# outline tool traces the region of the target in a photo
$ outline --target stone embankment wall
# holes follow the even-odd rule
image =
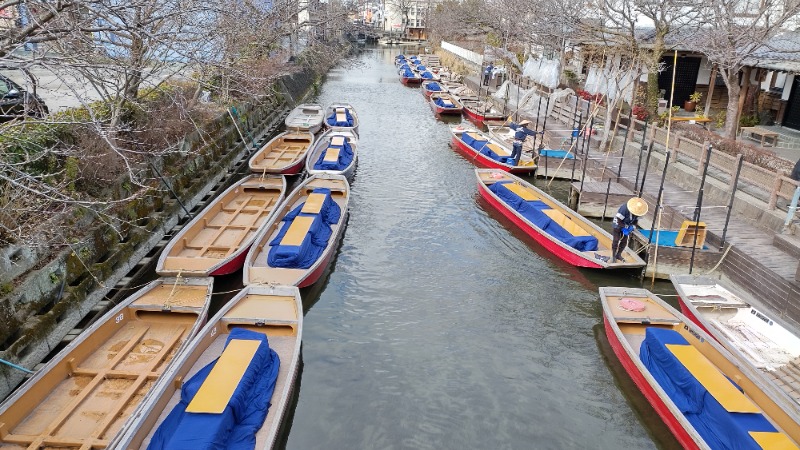
[[[121,212],[116,228],[88,216],[76,220],[71,246],[53,255],[46,250],[15,246],[0,249],[0,358],[31,369],[59,347],[61,342],[136,265],[143,258],[152,252],[165,235],[177,225],[186,212],[162,184],[152,192],[127,204]],[[181,152],[156,158],[154,164],[162,174],[165,168],[181,167],[177,174],[165,178],[188,210],[208,200],[208,193],[223,179],[230,176],[232,168],[243,158],[248,158],[258,137],[266,133],[274,133],[292,106],[291,100],[278,97],[273,103],[239,108],[239,131],[226,111],[204,127],[203,134],[195,132],[185,137]],[[283,77],[279,84],[284,87],[282,96],[298,100],[304,98],[319,81],[319,76],[307,71]],[[23,380],[25,373],[0,363],[0,397],[5,397]],[[118,198],[125,198],[125,184],[122,180],[116,188]],[[241,142],[240,129],[247,142]]]

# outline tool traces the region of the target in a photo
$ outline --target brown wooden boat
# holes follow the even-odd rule
[[[213,282],[213,278],[165,279],[161,278],[147,285],[120,304],[81,334],[0,405],[0,445],[4,448],[54,449],[97,449],[106,448],[177,354],[205,323]]]
[[[260,227],[266,224],[276,208],[284,199],[286,188],[286,179],[282,176],[270,175],[266,176],[250,175],[233,185],[219,196],[187,225],[171,240],[163,251],[157,263],[156,272],[163,276],[215,276],[229,274],[241,269],[246,255]]]
[[[249,165],[251,172],[262,174],[269,173],[289,175],[297,174],[302,170],[307,152],[314,144],[314,135],[308,131],[293,130],[282,133],[275,137],[254,154],[249,161]]]
[[[318,280],[331,260],[338,242],[343,234],[347,219],[350,190],[348,182],[344,176],[331,174],[316,174],[307,179],[292,192],[269,222],[259,233],[247,256],[243,271],[243,281],[245,285],[261,284],[280,285],[309,286]],[[286,260],[284,249],[295,252],[287,258],[298,257],[313,245],[320,236],[313,234],[320,216],[325,213],[321,209],[328,199],[327,195],[313,192],[318,189],[330,190],[329,198],[338,206],[339,213],[338,220],[329,224],[330,232],[326,245],[310,265],[304,264],[304,268],[296,268],[280,267],[270,264],[271,256],[275,256],[275,251],[281,251],[279,258]],[[290,220],[285,217],[303,205],[299,215]],[[279,242],[275,242],[280,233],[284,233]],[[304,259],[303,263],[310,263]]]
[[[270,449],[274,446],[291,397],[298,372],[302,334],[303,311],[299,291],[296,287],[280,286],[247,286],[221,309],[187,346],[186,350],[177,356],[174,363],[136,413],[126,429],[112,445],[121,449],[147,448],[154,434],[181,399],[181,386],[202,368],[219,357],[218,361],[191,401],[195,401],[206,390],[212,393],[215,400],[224,399],[225,395],[218,395],[222,390],[232,395],[240,380],[230,378],[233,368],[224,355],[236,349],[223,347],[234,329],[244,329],[267,335],[269,348],[276,352],[280,360],[280,366],[266,417],[256,436],[256,449]],[[222,382],[214,377],[214,371],[220,371],[227,375]]]

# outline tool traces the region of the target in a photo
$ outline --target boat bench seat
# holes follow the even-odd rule
[[[519,184],[513,183],[506,183],[505,186],[506,188],[521,198],[525,201],[532,201],[539,200],[539,197],[535,193],[530,190]]]
[[[337,136],[333,136],[331,139],[330,145],[333,146],[344,146],[345,142],[345,140],[344,136],[338,135]]]
[[[508,156],[511,154],[505,148],[497,144],[492,143],[488,143],[486,147],[499,156]]]
[[[225,410],[232,396],[242,379],[262,342],[255,340],[232,339],[227,346],[209,374],[187,407],[185,412],[219,414]]]
[[[336,115],[336,122],[347,122],[347,119],[344,113],[342,112],[337,112]]]
[[[314,220],[314,217],[304,216],[297,216],[292,222],[289,228],[280,243],[281,246],[300,246],[308,233]]]
[[[220,262],[219,258],[206,258],[199,256],[195,257],[169,257],[165,259],[164,266],[164,270],[181,271],[207,271],[211,266]]]
[[[330,148],[326,149],[325,154],[323,161],[328,162],[334,162],[338,161],[339,157],[340,149],[335,147],[328,147]]]
[[[590,236],[591,234],[562,212],[554,209],[544,209],[541,211],[549,217],[568,232],[574,236]]]
[[[303,213],[313,214],[317,214],[320,212],[324,202],[326,198],[326,195],[321,193],[312,193],[308,195],[308,196],[300,212]]]

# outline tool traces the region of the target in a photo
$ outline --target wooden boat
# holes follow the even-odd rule
[[[423,79],[420,74],[410,69],[404,68],[402,66],[399,72],[400,80],[403,84],[407,86],[418,85],[422,83]]]
[[[318,139],[314,147],[309,153],[306,162],[306,171],[310,176],[324,173],[341,175],[351,181],[355,173],[358,155],[357,151],[358,136],[351,131],[328,130]]]
[[[479,167],[498,169],[514,173],[523,173],[527,174],[536,172],[536,162],[529,156],[523,154],[519,161],[519,164],[515,165],[513,159],[510,158],[511,150],[501,144],[498,140],[492,139],[485,134],[474,129],[459,126],[451,128],[452,138],[452,147],[475,165]]]
[[[286,191],[286,181],[283,176],[271,175],[264,177],[256,175],[249,175],[227,189],[175,235],[162,252],[157,263],[156,272],[163,276],[216,276],[230,274],[242,268],[245,257],[259,228],[267,223],[277,206],[283,201]]]
[[[341,175],[320,174],[311,176],[302,183],[290,194],[270,221],[259,233],[246,259],[243,274],[243,281],[245,285],[260,284],[293,285],[301,288],[311,285],[319,279],[332,258],[345,227],[350,193],[348,181]],[[320,220],[330,225],[330,235],[324,248],[312,247],[312,240],[324,239],[326,231],[320,224]],[[319,192],[320,188],[330,190],[329,195]],[[295,217],[290,213],[297,209],[301,212]],[[338,218],[333,211],[339,210]],[[331,201],[337,206],[329,205]]]
[[[490,102],[481,100],[477,97],[464,95],[459,97],[463,106],[463,110],[464,114],[467,118],[481,128],[487,121],[502,121],[506,119],[506,115],[494,108]]]
[[[0,446],[5,448],[56,449],[96,449],[105,448],[120,430],[157,380],[169,367],[174,357],[200,329],[206,320],[213,282],[212,278],[158,279],[130,296],[77,337],[0,405]]]
[[[742,293],[736,294],[722,282],[705,276],[681,275],[671,275],[670,278],[677,292],[681,312],[688,318],[713,337],[728,350],[739,355],[755,367],[764,372],[796,401],[800,400],[800,390],[795,387],[800,385],[800,338],[775,315],[762,308],[753,307],[753,301]]]
[[[796,449],[800,438],[800,417],[790,408],[792,401],[764,379],[763,375],[735,355],[726,350],[705,332],[670,306],[647,290],[611,287],[600,289],[605,330],[612,349],[629,375],[683,447],[687,449],[735,448]]]
[[[526,181],[500,170],[492,169],[476,169],[479,194],[494,209],[510,220],[523,231],[552,253],[566,262],[579,267],[611,269],[643,267],[645,263],[635,252],[627,247],[623,253],[623,261],[610,262],[612,237],[609,233]]]
[[[251,157],[249,164],[251,172],[262,174],[268,173],[290,175],[298,174],[302,169],[307,152],[314,144],[314,135],[308,131],[286,131],[273,138]]]
[[[308,131],[314,135],[321,129],[324,116],[324,110],[322,106],[318,104],[308,104],[304,103],[299,105],[293,109],[285,119],[285,124],[288,129],[293,130]]]
[[[355,109],[349,104],[342,103],[338,104],[332,104],[327,109],[325,117],[325,123],[327,128],[342,131],[351,131],[357,135],[359,123]]]
[[[447,88],[437,81],[433,80],[426,80],[421,83],[421,91],[427,100],[430,98],[431,94],[436,93],[448,93]]]
[[[246,286],[220,310],[177,357],[170,369],[154,387],[149,397],[136,412],[131,423],[113,443],[113,447],[122,449],[147,448],[159,427],[164,427],[154,442],[163,443],[168,440],[173,422],[167,421],[167,415],[177,406],[186,409],[203,409],[204,426],[209,428],[209,434],[214,432],[214,415],[221,419],[237,410],[229,400],[238,386],[251,373],[259,368],[257,359],[253,359],[256,349],[246,351],[247,343],[261,342],[255,346],[265,351],[264,341],[241,339],[256,336],[247,332],[267,335],[268,347],[277,353],[280,363],[271,400],[254,392],[249,395],[256,408],[268,400],[270,404],[262,425],[255,433],[255,449],[270,449],[275,446],[298,373],[303,323],[303,311],[299,292],[296,287],[278,286]],[[188,381],[203,368],[216,360],[214,367],[191,398],[180,404],[183,386],[194,384]],[[184,413],[183,426],[191,422],[193,413]],[[203,402],[209,394],[214,398],[208,403]],[[235,361],[240,354],[244,354],[244,360]],[[268,384],[273,380],[265,378],[264,383]],[[232,339],[230,344],[224,347],[228,339]]]
[[[435,113],[440,115],[445,114],[456,115],[460,115],[462,111],[462,106],[456,98],[446,93],[432,93],[429,98],[429,102]]]

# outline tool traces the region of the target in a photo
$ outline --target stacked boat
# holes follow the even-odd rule
[[[299,289],[317,282],[327,267],[344,232],[349,202],[349,182],[357,162],[358,118],[352,105],[339,103],[325,109],[315,104],[301,104],[285,119],[288,130],[267,143],[249,160],[252,173],[230,186],[171,239],[158,260],[156,271],[161,277],[127,298],[62,350],[0,406],[3,431],[0,435],[1,446],[33,448],[226,448],[229,442],[251,442],[258,448],[272,448],[276,442],[298,375],[304,313]],[[214,276],[228,275],[242,269],[244,288],[208,320]],[[287,175],[298,174],[307,166],[309,174],[287,197]]]

